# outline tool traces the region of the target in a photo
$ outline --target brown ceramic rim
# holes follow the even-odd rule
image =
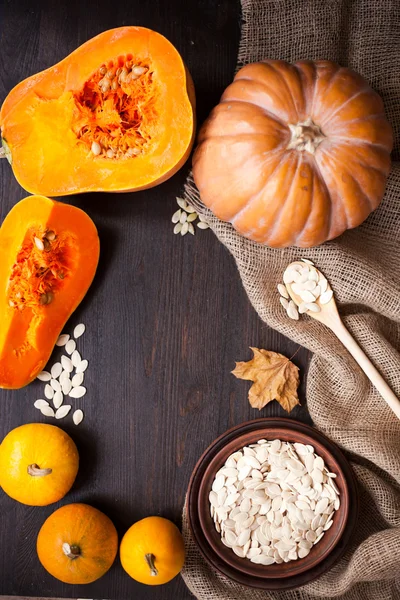
[[[343,553],[352,533],[357,516],[358,502],[357,489],[353,473],[349,464],[343,454],[335,444],[314,428],[289,418],[262,418],[235,427],[218,437],[206,450],[196,465],[189,484],[187,502],[187,510],[189,525],[194,539],[202,554],[209,564],[222,574],[243,585],[264,589],[289,589],[303,585],[317,578],[329,569]],[[215,473],[222,465],[231,452],[258,439],[271,436],[292,441],[301,441],[312,444],[330,468],[338,474],[336,481],[341,492],[341,506],[335,517],[334,524],[326,533],[324,537],[305,559],[268,567],[254,564],[239,558],[230,550],[223,545],[212,523],[208,506],[208,493]]]

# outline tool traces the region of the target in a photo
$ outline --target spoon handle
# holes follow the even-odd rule
[[[335,327],[332,329],[339,339],[347,349],[357,362],[366,375],[398,418],[400,419],[400,401],[383,378],[379,372],[354,339],[347,329],[345,327],[341,320],[335,323]]]

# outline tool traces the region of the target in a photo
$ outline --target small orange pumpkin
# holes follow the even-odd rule
[[[185,558],[185,552],[183,539],[181,533],[174,523],[162,517],[152,516],[136,522],[125,534],[120,545],[120,556],[122,565],[125,570],[133,579],[148,585],[160,585],[168,582],[180,572],[183,566]]]
[[[7,434],[0,446],[0,485],[6,494],[21,503],[33,506],[44,506],[58,501],[66,495],[74,483],[78,471],[79,461],[79,455],[75,444],[68,434],[56,426],[38,423],[21,425]]]
[[[61,507],[48,517],[40,529],[37,540],[37,553],[42,566],[55,578],[65,583],[72,584],[85,584],[94,582],[105,574],[113,564],[118,550],[118,536],[115,527],[110,519],[102,512],[88,505],[77,503]]]
[[[222,220],[230,222],[236,230],[247,238],[275,247],[295,246],[308,247],[323,243],[360,224],[381,203],[390,166],[390,154],[393,142],[391,127],[386,118],[381,98],[358,73],[328,61],[300,61],[293,65],[283,61],[267,60],[243,67],[222,95],[221,102],[213,111],[201,130],[193,161],[193,174],[203,202]]]

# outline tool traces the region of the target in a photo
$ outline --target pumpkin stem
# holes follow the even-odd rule
[[[36,477],[42,477],[48,475],[52,473],[52,469],[50,468],[41,469],[37,464],[32,464],[27,467],[27,471],[29,475]]]
[[[306,151],[312,154],[314,154],[318,146],[326,137],[322,132],[319,126],[314,123],[310,117],[305,122],[294,125],[288,125],[291,132],[291,139],[287,149],[296,149],[299,151]]]
[[[147,554],[145,554],[145,558],[146,562],[150,569],[151,575],[152,576],[156,576],[158,575],[158,571],[154,563],[155,557],[153,554],[149,553]]]
[[[65,555],[72,560],[74,560],[78,558],[81,554],[81,551],[78,545],[71,545],[67,543],[63,543],[62,548]]]

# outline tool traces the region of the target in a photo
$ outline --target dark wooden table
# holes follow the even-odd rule
[[[61,504],[79,501],[90,503],[106,512],[115,523],[121,536],[135,520],[155,513],[179,522],[190,473],[203,450],[226,428],[261,415],[247,404],[248,383],[234,378],[230,373],[236,361],[250,358],[249,345],[280,351],[291,357],[298,347],[262,323],[247,299],[231,256],[209,231],[198,231],[195,236],[173,236],[171,219],[190,164],[161,186],[146,191],[123,195],[92,194],[65,198],[87,211],[98,226],[101,242],[101,260],[92,288],[66,328],[67,332],[81,320],[88,327],[81,346],[90,363],[86,378],[88,393],[83,402],[86,418],[79,427],[73,426],[71,416],[57,423],[75,439],[81,455],[81,469],[72,492],[58,505],[39,509],[19,505],[0,492],[0,595],[125,599],[182,600],[191,597],[180,577],[159,588],[142,586],[125,575],[118,558],[112,568],[100,581],[88,586],[67,586],[52,578],[39,564],[35,550],[36,535],[45,518]],[[1,6],[0,101],[20,80],[59,61],[86,40],[104,30],[123,25],[143,25],[161,32],[178,48],[191,71],[196,87],[199,119],[201,123],[233,76],[240,33],[240,6],[236,0],[203,0],[89,1],[61,0],[45,2],[3,0]],[[42,395],[43,386],[38,381],[19,391],[0,391],[0,436],[22,423],[47,420],[33,407],[34,400]],[[14,203],[28,194],[18,186],[6,161],[1,161],[0,218],[4,218]],[[302,370],[301,395],[303,399],[308,354],[302,348],[293,360]],[[260,414],[267,416],[284,414],[275,401]],[[290,416],[308,421],[305,408],[296,408]]]

